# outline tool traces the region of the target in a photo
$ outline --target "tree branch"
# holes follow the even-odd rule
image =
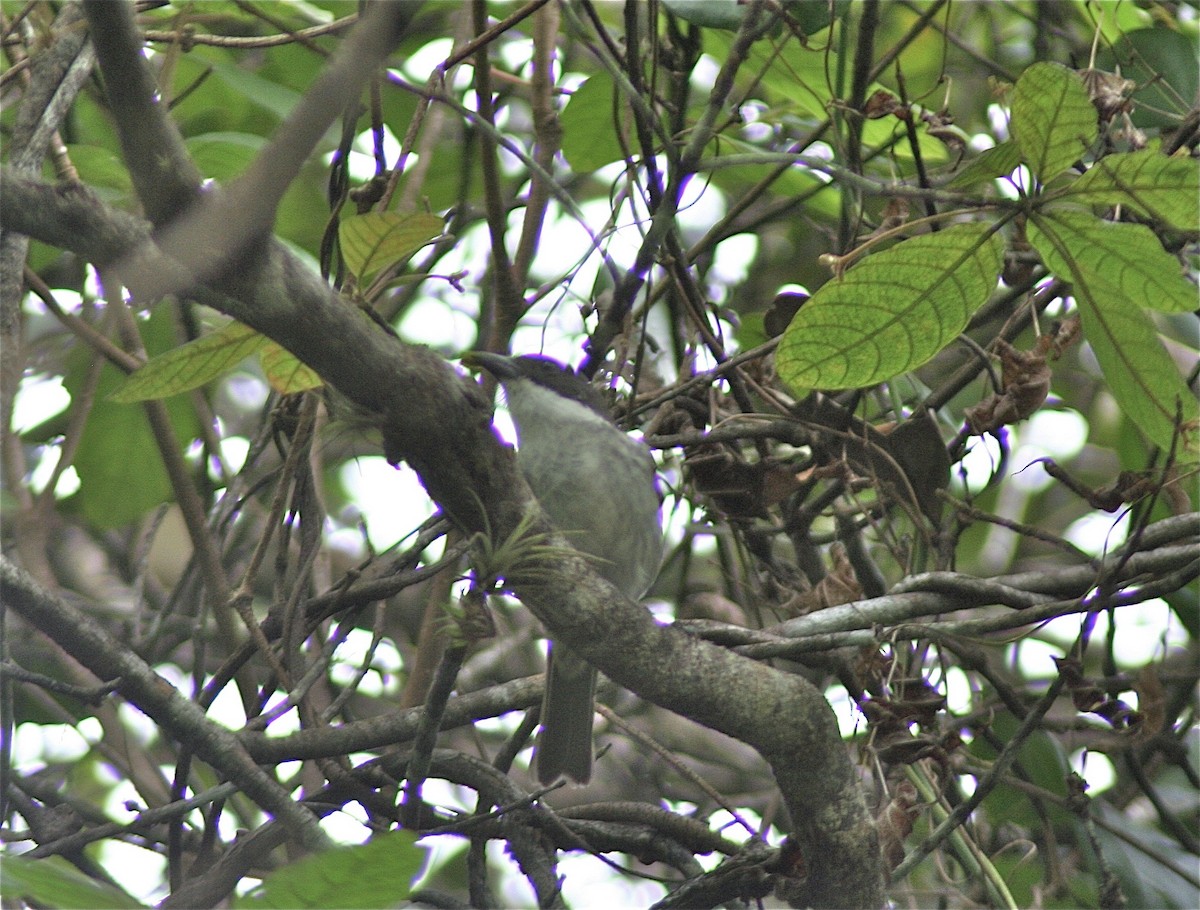
[[[83,0],[100,70],[105,79],[105,92],[115,121],[124,156],[137,194],[151,221],[158,226],[176,215],[196,199],[200,191],[201,175],[188,154],[178,130],[159,100],[158,87],[142,56],[143,41],[134,20],[134,5],[129,2],[114,3],[109,0]]]
[[[512,585],[518,597],[553,631],[613,679],[653,702],[752,745],[770,761],[798,828],[797,843],[810,858],[810,898],[815,906],[878,906],[882,901],[879,852],[874,827],[830,707],[818,691],[802,678],[777,671],[655,622],[649,611],[620,597],[560,538],[564,554],[541,565],[537,580]],[[490,425],[489,411],[475,387],[429,349],[404,344],[359,313],[277,242],[267,241],[243,273],[229,274],[201,289],[189,283],[176,285],[285,346],[346,396],[379,417],[390,461],[406,460],[418,472],[431,495],[467,533],[511,534],[524,514],[538,508],[507,450],[501,447]],[[122,276],[131,287],[155,281],[152,269],[174,281],[181,266],[148,243],[149,226],[108,210],[87,193],[58,191],[0,172],[0,187],[20,193],[21,205],[5,205],[1,223],[29,233],[56,227],[54,242],[69,248],[87,247],[107,255],[128,251],[137,268],[122,266]],[[217,237],[186,224],[174,238],[192,236],[196,250],[209,249]],[[29,211],[25,206],[37,197],[51,205],[48,213]],[[551,531],[543,521],[534,531]],[[105,234],[111,226],[120,238]],[[205,230],[225,231],[223,224]]]
[[[313,814],[298,805],[287,791],[255,763],[235,737],[213,722],[198,707],[82,611],[42,589],[23,571],[0,555],[0,596],[6,605],[52,639],[101,680],[119,679],[118,690],[178,742],[185,743],[265,810],[279,818],[297,840],[314,850],[326,848],[330,843]]]

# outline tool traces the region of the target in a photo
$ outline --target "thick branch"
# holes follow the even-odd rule
[[[173,218],[158,240],[162,248],[181,265],[189,280],[178,281],[178,271],[168,276],[137,270],[134,263],[116,263],[118,276],[150,301],[177,292],[256,258],[274,220],[279,201],[320,138],[348,104],[355,104],[365,80],[381,65],[422,4],[413,2],[375,4],[355,26],[328,66],[245,172],[226,188],[203,194],[185,217],[172,217],[183,211],[196,193],[187,190],[196,171],[180,145],[175,129],[153,99],[153,81],[140,55],[140,44],[134,38],[129,6],[89,0],[88,9],[102,70],[111,75],[109,89],[130,174],[156,225]],[[182,177],[164,177],[160,168],[181,168]],[[163,181],[170,191],[161,194],[155,187]],[[121,76],[120,86],[111,84]],[[101,41],[101,33],[112,39]]]
[[[124,155],[137,194],[152,222],[161,224],[180,212],[198,196],[202,176],[189,157],[180,134],[160,101],[157,86],[142,57],[142,38],[134,21],[133,3],[105,0],[83,0],[111,112],[115,120]]]
[[[561,638],[614,680],[653,702],[752,745],[770,761],[794,818],[805,820],[797,836],[811,863],[814,905],[877,905],[882,899],[877,843],[855,774],[829,706],[817,690],[800,677],[779,672],[668,627],[660,627],[645,609],[621,598],[582,558],[564,555],[539,566],[538,580],[513,586],[519,598]],[[422,347],[406,345],[364,317],[277,243],[270,243],[256,272],[229,280],[205,300],[287,347],[348,397],[381,416],[387,454],[392,461],[407,460],[420,475],[431,495],[465,531],[508,535],[536,502],[492,431],[487,407],[473,385],[456,375],[442,358]],[[115,241],[102,235],[109,224],[125,238],[148,237],[148,232],[82,192],[63,194],[4,173],[0,188],[9,200],[41,198],[52,204],[49,216],[6,205],[2,222],[20,231],[75,223],[76,230],[40,240],[111,251]],[[147,244],[139,253],[148,267],[171,266]]]

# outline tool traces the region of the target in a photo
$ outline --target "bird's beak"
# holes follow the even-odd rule
[[[484,351],[470,351],[463,354],[460,359],[461,363],[468,368],[477,370],[482,369],[487,371],[501,381],[518,377],[521,373],[511,357]]]

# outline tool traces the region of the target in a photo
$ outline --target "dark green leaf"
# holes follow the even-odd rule
[[[1166,28],[1149,28],[1131,31],[1117,39],[1112,49],[1106,49],[1097,56],[1097,68],[1111,72],[1119,70],[1122,77],[1135,81],[1141,87],[1131,95],[1135,106],[1130,117],[1135,125],[1144,129],[1177,127],[1181,118],[1195,101],[1200,83],[1200,73],[1195,62],[1200,52],[1193,29],[1191,36]]]
[[[1070,771],[1068,758],[1059,742],[1043,730],[1034,730],[1020,746],[1015,772],[1023,779],[1052,793],[1065,796],[1065,782]],[[987,801],[988,818],[996,824],[1012,823],[1027,830],[1037,829],[1044,823],[1044,811],[1052,812],[1058,822],[1073,826],[1072,816],[1065,808],[1051,806],[1041,812],[1032,804],[1029,797],[1013,787],[1001,783]],[[1001,713],[996,715],[991,725],[992,732],[1001,745],[1011,740],[1017,731],[1019,723],[1011,714]],[[988,762],[993,761],[999,753],[992,743],[978,735],[969,746],[970,753]]]
[[[605,165],[622,159],[625,153],[619,140],[618,127],[614,115],[614,84],[608,73],[599,73],[589,78],[575,90],[560,117],[562,132],[562,152],[574,172],[582,174],[590,173]],[[622,104],[616,109],[622,111],[626,108]]]
[[[662,0],[664,7],[674,15],[697,26],[737,31],[744,17],[746,7],[737,0]]]

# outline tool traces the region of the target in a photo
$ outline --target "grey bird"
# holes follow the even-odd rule
[[[470,352],[462,361],[489,370],[503,387],[517,435],[517,465],[549,518],[575,548],[591,558],[596,572],[631,599],[639,599],[655,580],[662,556],[660,505],[653,461],[646,446],[630,438],[614,424],[599,393],[586,380],[555,361],[541,356],[508,357],[485,352]],[[548,659],[547,680],[535,756],[538,779],[547,786],[564,777],[581,784],[590,781],[593,761],[592,734],[596,669],[561,643],[551,643]]]

